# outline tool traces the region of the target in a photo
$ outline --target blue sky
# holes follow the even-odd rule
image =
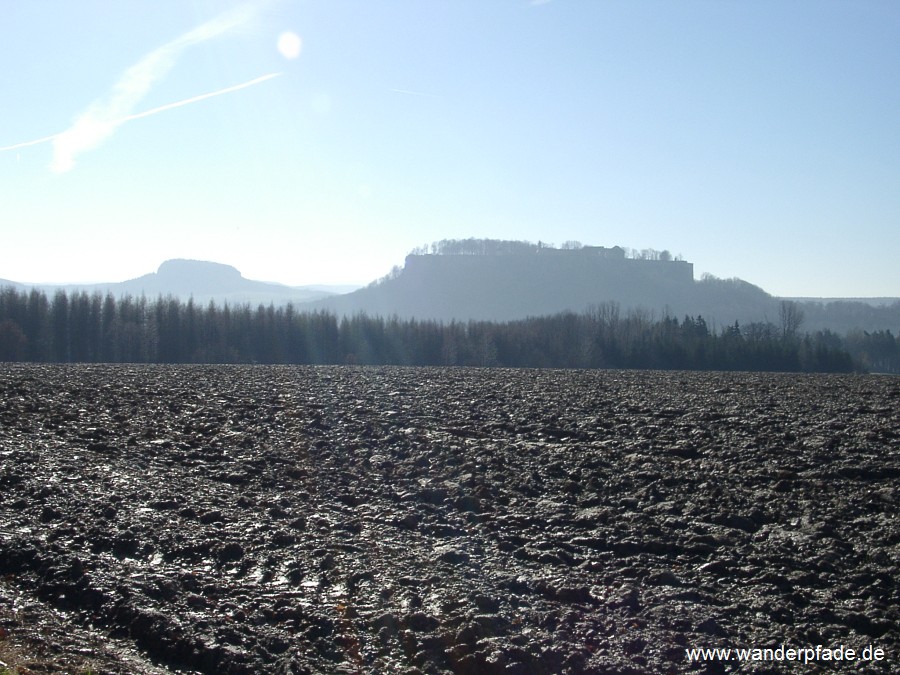
[[[728,1],[474,0],[274,0],[267,2],[45,0],[5,5],[0,30],[0,212],[0,278],[37,282],[119,281],[153,270],[168,257],[198,258],[233,264],[247,277],[293,284],[367,282],[385,274],[417,245],[445,238],[489,237],[667,249],[695,263],[695,275],[737,276],[783,296],[900,296],[900,3],[892,1]]]

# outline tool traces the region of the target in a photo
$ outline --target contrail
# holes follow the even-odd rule
[[[0,147],[0,152],[2,152],[35,145],[51,141],[56,138],[59,134],[55,134],[50,136],[45,137],[8,146]]]
[[[204,100],[210,98],[237,91],[269,80],[277,77],[282,73],[270,73],[245,82],[195,96],[179,101],[167,104],[148,110],[109,121],[109,124],[117,126],[126,122],[150,116],[168,110]],[[56,134],[8,146],[0,147],[1,152],[27,147],[52,141],[62,136],[68,132],[61,132]]]
[[[274,78],[282,73],[269,73],[246,82],[192,97],[180,101],[167,104],[142,112],[130,115],[122,118],[122,122],[135,120],[168,110],[224,94],[234,92]]]

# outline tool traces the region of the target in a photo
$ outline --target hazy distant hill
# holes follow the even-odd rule
[[[324,286],[308,287],[292,287],[279,284],[245,279],[237,269],[232,266],[213,262],[181,259],[172,259],[162,263],[156,272],[122,282],[85,285],[34,286],[50,293],[60,288],[68,292],[110,293],[117,297],[127,295],[138,297],[142,295],[152,298],[171,295],[185,301],[192,297],[195,303],[206,304],[210,301],[235,305],[247,303],[254,304],[260,303],[281,305],[290,302],[298,304],[335,295]],[[20,289],[29,286],[12,282],[11,285]]]
[[[738,279],[693,278],[693,264],[656,251],[629,252],[619,247],[579,246],[560,249],[526,242],[470,239],[445,241],[411,253],[402,267],[368,286],[349,293],[347,287],[308,286],[296,287],[245,279],[235,267],[218,263],[180,259],[164,261],[157,271],[124,282],[88,285],[42,286],[0,281],[0,286],[10,286],[20,291],[35,287],[51,294],[57,289],[152,298],[171,295],[185,301],[192,297],[195,303],[264,304],[294,304],[298,311],[327,310],[342,316],[364,313],[374,316],[460,321],[477,320],[506,321],[570,311],[580,313],[606,303],[616,303],[623,313],[637,308],[654,318],[702,316],[711,327],[758,322],[779,324],[782,298],[774,297],[755,285]],[[803,331],[827,329],[843,334],[853,330],[890,330],[900,335],[900,299],[795,299],[804,314]]]
[[[435,253],[417,251],[407,257],[403,269],[397,268],[386,277],[352,293],[308,303],[305,307],[330,310],[340,315],[366,314],[441,320],[485,320],[504,321],[568,311],[581,312],[604,303],[616,302],[623,311],[640,308],[658,318],[702,315],[710,325],[720,326],[758,322],[778,323],[782,299],[774,297],[757,286],[738,279],[723,280],[710,277],[695,281],[692,263],[673,259],[665,253],[651,252],[648,257],[626,257],[624,249],[589,246],[567,249],[556,249],[524,242],[502,242],[491,240],[464,240]],[[900,300],[876,306],[861,302],[818,302],[800,303],[805,315],[803,330],[831,329],[842,333],[855,328],[866,330],[900,330]]]
[[[654,261],[625,259],[622,249],[585,248],[577,250],[560,250],[543,247],[538,251],[491,255],[445,254],[410,255],[406,259],[404,268],[367,287],[338,298],[332,298],[315,303],[319,307],[331,309],[341,314],[351,314],[362,311],[373,314],[448,320],[455,319],[506,320],[550,314],[565,310],[582,311],[592,304],[613,300],[627,306],[643,304],[652,297],[654,306],[679,303],[693,285],[692,264],[681,261]]]
[[[24,290],[26,287],[25,285],[9,280],[4,279],[0,279],[0,288],[5,288],[10,287],[18,291]]]

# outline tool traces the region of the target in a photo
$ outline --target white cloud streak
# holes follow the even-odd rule
[[[153,115],[161,112],[225,94],[235,92],[278,77],[281,73],[270,73],[245,82],[202,94],[137,113],[131,114],[111,122],[117,127],[124,123]],[[71,130],[68,131],[8,146],[0,147],[0,152],[8,151],[54,141],[62,137]]]
[[[53,156],[50,167],[54,172],[61,173],[71,170],[74,166],[76,157],[82,152],[95,148],[108,138],[125,122],[133,118],[133,110],[155,84],[167,75],[185,49],[223,35],[248,22],[256,16],[257,10],[253,5],[247,4],[225,12],[151,52],[127,70],[115,84],[107,97],[95,101],[78,117],[70,128],[54,136],[7,148],[21,147],[53,139]],[[206,98],[226,91],[221,91],[202,96]],[[171,104],[160,109],[168,109],[180,104]],[[183,105],[194,100],[189,98]]]

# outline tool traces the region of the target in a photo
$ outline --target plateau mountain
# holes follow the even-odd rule
[[[699,316],[712,326],[757,323],[780,323],[783,299],[773,296],[751,283],[738,279],[720,279],[707,275],[695,281],[691,262],[675,259],[665,251],[627,251],[620,247],[583,246],[577,245],[559,249],[526,242],[473,239],[438,242],[430,250],[420,249],[407,256],[404,266],[366,287],[347,294],[316,300],[305,306],[347,316],[360,313],[444,321],[459,320],[508,321],[569,311],[579,313],[605,307],[624,312],[640,312],[653,318]],[[828,329],[842,333],[855,329],[868,330],[900,330],[900,299],[884,299],[878,303],[856,300],[808,300],[792,302],[804,330]]]
[[[51,293],[59,289],[67,292],[108,293],[118,297],[129,295],[137,297],[144,295],[150,298],[161,296],[172,296],[183,301],[193,298],[195,303],[206,304],[211,301],[233,305],[248,304],[273,304],[302,303],[324,298],[350,289],[324,286],[306,286],[294,287],[281,284],[247,279],[233,266],[214,262],[184,259],[171,259],[162,263],[157,271],[121,282],[80,285],[33,285],[0,281],[0,285],[10,285],[20,290],[32,287]]]

